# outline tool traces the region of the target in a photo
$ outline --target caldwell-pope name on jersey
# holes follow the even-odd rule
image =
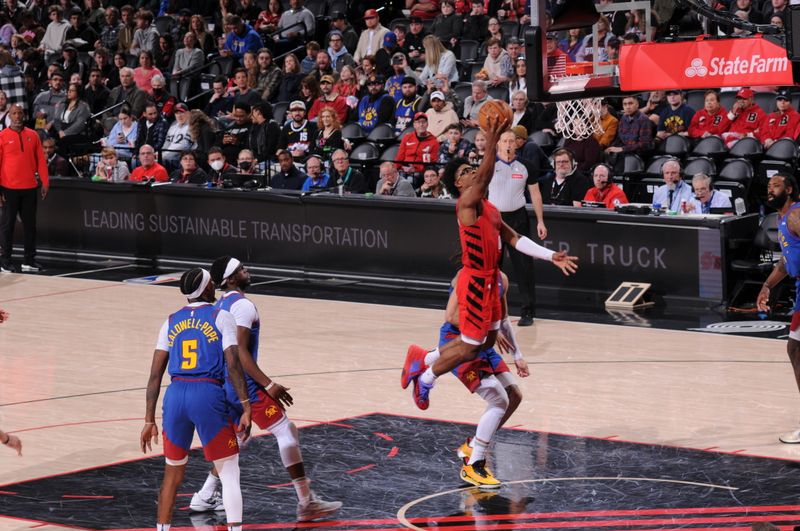
[[[179,333],[189,329],[199,329],[207,339],[207,343],[212,343],[221,339],[212,324],[204,320],[193,318],[178,321],[169,331],[168,336],[169,346],[172,346],[175,338]]]

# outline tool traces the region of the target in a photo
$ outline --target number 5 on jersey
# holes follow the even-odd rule
[[[197,356],[198,342],[195,338],[191,340],[184,340],[182,343],[182,356],[183,360],[181,364],[181,369],[187,370],[196,368],[197,364]]]

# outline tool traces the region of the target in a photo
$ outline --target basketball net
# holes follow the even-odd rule
[[[577,140],[583,140],[596,133],[602,133],[603,129],[600,124],[601,98],[590,98],[586,99],[576,99],[557,102],[557,119],[555,125],[556,131],[566,138]],[[591,75],[569,75],[557,77],[557,84],[551,89],[551,93],[579,92],[586,84]]]

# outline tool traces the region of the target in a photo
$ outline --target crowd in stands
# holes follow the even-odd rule
[[[648,158],[676,134],[693,142],[718,135],[729,148],[744,137],[755,138],[766,150],[782,138],[798,138],[800,118],[787,91],[775,92],[775,107],[763,108],[753,90],[743,87],[727,107],[718,92],[710,91],[693,103],[679,90],[603,100],[599,132],[581,141],[559,138],[555,104],[528,101],[526,90],[527,63],[521,38],[530,18],[530,3],[517,0],[410,0],[378,10],[369,1],[333,2],[293,0],[230,0],[190,2],[183,0],[139,0],[129,5],[120,0],[61,0],[49,6],[44,0],[4,0],[0,13],[0,129],[6,125],[9,105],[20,104],[44,142],[53,174],[76,174],[100,181],[147,180],[223,184],[226,173],[267,174],[272,188],[309,189],[342,186],[346,192],[448,198],[438,179],[442,165],[459,155],[477,164],[484,158],[485,139],[478,128],[478,113],[487,100],[501,99],[511,103],[520,156],[527,157],[548,179],[560,174],[548,159],[556,145],[569,151],[571,172],[582,172],[583,194],[591,187],[588,176],[599,162],[614,176],[622,173],[628,153]],[[621,44],[661,37],[672,24],[697,25],[697,17],[670,2],[653,1],[652,26],[647,28],[643,11],[619,11],[599,17],[596,40],[582,28],[546,34],[549,74],[562,76],[570,63],[597,60],[614,63]],[[719,0],[715,6],[752,21],[782,25],[787,0]],[[558,194],[542,193],[550,203],[573,204]]]

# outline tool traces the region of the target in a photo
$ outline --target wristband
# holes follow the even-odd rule
[[[244,404],[250,402],[250,400],[248,397],[247,399],[241,400],[240,401],[241,404]]]
[[[276,382],[272,381],[265,387],[265,391],[269,391],[269,389],[273,387],[276,384],[274,383]]]

